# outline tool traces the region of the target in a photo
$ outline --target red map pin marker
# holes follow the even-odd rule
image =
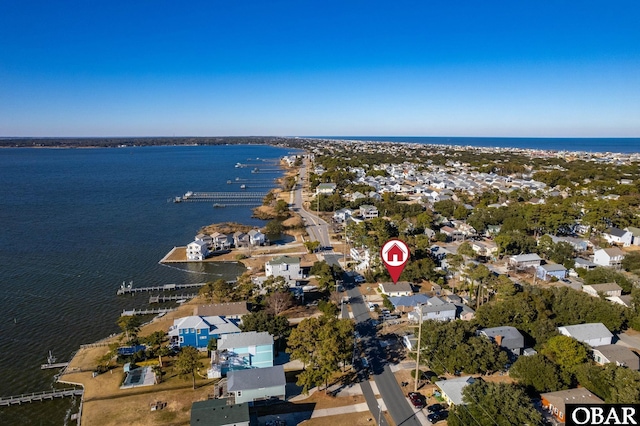
[[[398,281],[400,276],[410,257],[410,250],[406,243],[398,239],[391,239],[383,245],[380,252],[382,261],[390,275],[394,285]]]

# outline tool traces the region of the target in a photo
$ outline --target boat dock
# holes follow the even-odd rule
[[[198,295],[194,293],[194,294],[167,295],[150,296],[149,300],[149,304],[159,303],[163,303],[169,301],[189,300],[194,298]]]
[[[74,396],[80,396],[84,393],[82,389],[68,388],[69,389],[64,389],[25,394],[15,396],[3,397],[0,398],[0,406],[20,405],[23,403],[30,403],[36,401],[52,400],[56,398],[60,398]]]
[[[140,287],[134,287],[131,285],[122,285],[117,291],[117,295],[135,294],[140,292],[159,291],[170,291],[191,288],[198,288],[206,285],[206,281],[201,283],[172,284],[167,284],[158,286]]]
[[[176,202],[209,202],[213,201],[218,202],[222,202],[226,201],[231,202],[261,201],[267,194],[266,192],[248,192],[244,191],[238,192],[193,192],[189,191],[181,197],[175,197]]]
[[[155,309],[147,309],[141,310],[143,309],[135,310],[137,309],[129,310],[123,310],[120,316],[134,316],[138,315],[165,314],[173,311],[177,308],[157,308]]]

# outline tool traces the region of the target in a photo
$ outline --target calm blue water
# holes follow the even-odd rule
[[[265,222],[251,218],[251,207],[213,208],[212,203],[169,203],[168,199],[189,191],[240,191],[239,184],[227,185],[227,180],[247,179],[248,191],[267,192],[268,187],[251,189],[251,185],[276,186],[271,181],[282,173],[251,173],[252,168],[233,168],[237,162],[247,163],[248,158],[277,159],[288,152],[272,146],[183,146],[98,149],[0,149],[0,156],[0,307],[0,395],[5,396],[49,389],[52,384],[54,371],[41,371],[38,366],[45,361],[49,349],[61,360],[66,360],[81,344],[96,341],[118,330],[116,322],[122,309],[147,307],[149,294],[132,297],[116,297],[116,291],[123,280],[133,280],[136,286],[213,280],[222,277],[234,278],[244,269],[236,264],[163,266],[157,263],[172,247],[189,243],[200,227],[216,222],[233,221],[263,226]],[[0,424],[61,424],[72,402],[67,400],[0,409]]]
[[[459,145],[463,146],[517,148],[570,151],[601,152],[633,153],[640,152],[640,138],[534,138],[456,137],[383,137],[347,136],[341,137],[334,136],[330,137],[321,137],[327,139],[337,139],[386,142],[400,142],[428,144]]]

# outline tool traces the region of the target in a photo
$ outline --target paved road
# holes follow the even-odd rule
[[[421,424],[390,369],[384,351],[380,346],[376,334],[376,329],[371,320],[370,312],[358,288],[345,273],[345,285],[348,289],[347,292],[350,298],[351,307],[356,323],[356,328],[361,337],[366,355],[377,386],[380,394],[394,422],[399,426],[417,426]],[[367,398],[366,385],[362,389],[372,414],[378,413],[377,404]]]
[[[381,397],[392,418],[397,426],[420,426],[421,424],[386,362],[384,351],[380,346],[376,336],[376,327],[372,324],[369,311],[359,290],[352,278],[344,274],[344,284],[348,294],[357,329],[361,336],[367,358]],[[292,194],[292,209],[302,217],[306,224],[307,231],[312,241],[319,241],[322,247],[330,247],[329,228],[326,222],[303,208],[302,195],[303,180],[306,173],[306,162],[300,169],[299,180]],[[366,379],[361,382],[364,396],[370,411],[377,418],[380,410],[369,383]],[[325,261],[330,264],[338,264],[338,260],[342,255],[330,252],[324,253]],[[386,422],[382,416],[380,424],[387,426]]]

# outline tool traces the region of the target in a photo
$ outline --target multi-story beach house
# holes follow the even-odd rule
[[[226,334],[235,333],[240,333],[240,330],[234,321],[220,316],[189,316],[180,318],[174,320],[174,324],[169,330],[168,335],[170,339],[170,343],[179,347],[190,346],[200,349],[206,349],[210,339],[217,339]]]

